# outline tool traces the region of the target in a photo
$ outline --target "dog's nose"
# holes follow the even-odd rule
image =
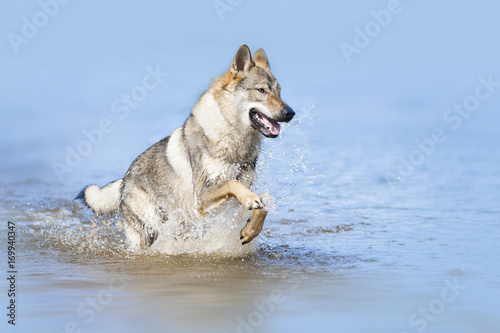
[[[281,111],[286,119],[287,123],[289,121],[294,117],[295,113],[290,107],[288,107]]]

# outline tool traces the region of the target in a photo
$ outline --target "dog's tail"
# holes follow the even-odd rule
[[[80,200],[95,212],[100,214],[104,214],[115,213],[119,211],[120,201],[120,190],[123,180],[122,178],[118,180],[114,181],[101,188],[95,185],[91,185],[84,188],[75,198],[75,200]]]

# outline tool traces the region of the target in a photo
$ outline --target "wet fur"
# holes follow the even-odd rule
[[[168,223],[170,214],[181,211],[185,218],[200,216],[217,207],[230,197],[234,197],[247,209],[254,210],[247,224],[241,231],[242,244],[249,242],[260,233],[267,213],[262,199],[250,190],[255,174],[255,167],[264,130],[251,120],[250,110],[257,110],[273,121],[289,121],[294,112],[281,100],[279,84],[271,73],[265,52],[261,48],[256,52],[253,59],[247,46],[243,44],[238,51],[228,71],[214,80],[207,91],[201,96],[184,125],[175,130],[171,135],[155,144],[139,156],[131,165],[124,178],[100,188],[94,185],[85,188],[79,196],[97,213],[122,212],[126,234],[129,241],[144,248],[150,247],[158,237],[162,223]],[[265,89],[266,93],[259,92],[258,88]]]

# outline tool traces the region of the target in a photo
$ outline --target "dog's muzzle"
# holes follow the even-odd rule
[[[270,138],[274,138],[278,136],[281,128],[278,122],[289,122],[295,116],[295,112],[288,106],[282,110],[278,118],[274,119],[269,117],[262,113],[256,108],[252,108],[249,113],[253,128],[260,130],[263,135]]]

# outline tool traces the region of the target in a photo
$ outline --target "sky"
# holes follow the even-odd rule
[[[0,73],[0,109],[2,113],[0,128],[0,152],[10,160],[20,159],[20,163],[60,161],[67,155],[65,147],[77,144],[85,131],[99,127],[100,120],[112,114],[113,102],[142,83],[149,70],[156,69],[167,74],[124,119],[112,118],[116,127],[97,153],[94,162],[124,147],[133,147],[130,157],[181,125],[195,102],[213,78],[227,70],[240,44],[247,44],[253,52],[263,46],[269,58],[272,70],[282,86],[282,98],[298,110],[314,104],[316,118],[334,125],[344,122],[377,126],[381,123],[410,127],[413,122],[440,123],[447,108],[473,94],[480,77],[500,81],[499,3],[491,0],[434,2],[422,0],[358,1],[255,1],[235,0],[174,2],[152,1],[115,1],[103,3],[98,1],[30,0],[5,4],[0,16]],[[493,130],[500,117],[498,112],[499,96],[494,94],[481,104],[481,116],[471,117],[468,126]],[[146,138],[147,142],[139,144],[140,138]]]

